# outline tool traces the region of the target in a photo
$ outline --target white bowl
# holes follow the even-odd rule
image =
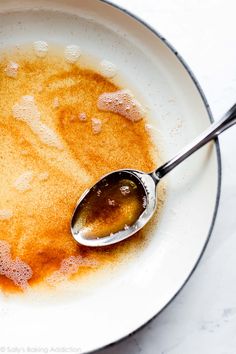
[[[76,291],[71,289],[66,296],[50,298],[45,295],[43,301],[40,294],[29,298],[1,297],[0,302],[2,316],[0,320],[1,346],[39,348],[67,348],[82,353],[97,349],[121,339],[134,331],[151,319],[165,307],[184,285],[196,266],[210,236],[213,226],[219,201],[221,171],[219,146],[217,141],[203,148],[178,167],[166,178],[168,190],[167,197],[160,221],[154,229],[150,242],[140,254],[129,261],[128,266],[123,265],[94,279],[89,279],[89,285],[80,285]],[[164,157],[170,157],[209,125],[211,116],[205,97],[190,70],[177,53],[160,35],[132,15],[108,3],[97,0],[37,0],[25,0],[17,1],[10,0],[0,3],[0,48],[38,40],[58,43],[62,45],[78,44],[83,52],[101,59],[107,59],[117,66],[122,76],[126,78],[129,87],[139,96],[143,98],[149,107],[152,124],[157,127],[163,138],[159,143],[163,150]]]

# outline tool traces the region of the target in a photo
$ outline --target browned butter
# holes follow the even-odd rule
[[[85,189],[92,186],[101,176],[111,171],[124,168],[132,168],[144,171],[151,171],[157,165],[153,155],[154,147],[148,132],[145,128],[145,118],[134,123],[118,114],[99,110],[97,106],[98,97],[105,92],[115,92],[121,88],[96,72],[82,67],[78,64],[68,64],[60,54],[50,53],[44,58],[37,58],[32,51],[9,54],[2,54],[0,61],[0,190],[0,212],[3,216],[0,220],[0,240],[6,241],[11,246],[11,256],[14,261],[17,257],[32,269],[32,277],[28,280],[29,286],[44,282],[54,274],[60,278],[60,272],[64,278],[68,275],[69,280],[73,273],[77,278],[101,267],[108,262],[115,262],[125,255],[139,249],[147,237],[143,231],[138,233],[132,238],[120,244],[100,249],[91,249],[80,246],[72,237],[70,231],[70,221],[76,202]],[[60,143],[51,145],[43,141],[42,134],[32,125],[38,123],[27,123],[24,119],[14,116],[13,108],[16,104],[20,105],[24,96],[30,96],[32,113],[36,116],[40,112],[40,125],[54,133]],[[98,208],[96,213],[100,213],[98,230],[102,230],[107,220],[114,220],[114,232],[119,226],[116,211],[119,204],[105,206],[103,197],[97,202]],[[22,291],[13,281],[2,274],[0,278],[0,288],[7,292]],[[10,60],[19,64],[16,78],[8,77],[5,70]],[[101,122],[101,128],[98,133],[94,129],[94,118]],[[129,197],[135,203],[134,192],[130,186],[132,192]],[[133,205],[138,215],[141,211],[138,206]],[[119,198],[124,198],[120,192]],[[128,214],[129,209],[123,209]],[[71,269],[66,273],[65,268]],[[75,267],[73,261],[79,266]]]

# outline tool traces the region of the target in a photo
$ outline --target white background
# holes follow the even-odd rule
[[[154,320],[141,331],[120,343],[100,352],[102,354],[236,354],[236,348],[236,180],[236,127],[232,127],[220,137],[223,171],[221,201],[215,226],[207,249],[198,267],[188,283],[174,301]],[[236,100],[236,2],[232,0],[113,0],[113,2],[133,12],[157,29],[172,44],[188,63],[199,81],[206,95],[215,119],[219,118]]]

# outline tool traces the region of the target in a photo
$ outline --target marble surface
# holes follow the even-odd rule
[[[235,159],[236,149],[236,126],[225,132],[220,138],[223,171],[221,201],[215,226],[209,244],[199,265],[190,280],[181,292],[169,306],[154,320],[142,330],[120,343],[99,352],[101,354],[223,354],[236,354],[236,219],[235,215],[236,203],[236,163]],[[149,23],[173,44],[190,66],[198,79],[205,93],[215,118],[218,119],[236,100],[236,49],[235,18],[236,4],[234,0],[119,0],[112,0],[117,4],[128,9]]]

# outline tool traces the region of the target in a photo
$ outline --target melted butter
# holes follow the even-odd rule
[[[120,179],[119,174],[115,174],[103,179],[91,189],[80,205],[75,217],[75,230],[80,231],[84,238],[91,239],[105,237],[132,226],[137,220],[144,210],[143,199],[145,196],[145,192],[143,186],[136,180],[134,181],[130,179]]]
[[[34,52],[20,52],[2,55],[0,63],[0,171],[0,209],[3,216],[0,219],[0,240],[10,243],[12,260],[18,258],[32,269],[32,276],[28,282],[31,287],[39,283],[46,283],[46,279],[60,269],[63,262],[72,256],[82,260],[77,272],[72,275],[78,282],[80,277],[107,264],[119,262],[140,249],[147,237],[144,231],[138,233],[133,237],[119,244],[101,249],[94,249],[82,247],[75,242],[70,233],[70,221],[76,202],[85,189],[92,185],[103,175],[111,171],[128,167],[145,171],[153,170],[157,162],[153,157],[154,148],[149,135],[145,128],[145,119],[134,123],[114,112],[106,112],[98,109],[97,104],[99,96],[105,92],[116,92],[119,87],[94,71],[83,68],[78,65],[68,64],[64,59],[63,49],[56,52],[49,51],[44,59],[37,57]],[[45,125],[54,132],[63,145],[62,150],[46,143],[34,128],[23,119],[15,119],[12,109],[25,96],[34,97],[34,102],[40,114],[40,124]],[[30,182],[30,188],[23,192],[15,187],[15,182],[28,171],[31,171],[34,177]],[[15,292],[20,290],[8,277],[0,275],[0,288],[7,292]],[[17,77],[13,79],[6,74],[5,69],[10,61],[18,64]],[[94,116],[102,122],[102,128],[100,134],[94,134],[91,123]],[[55,101],[59,103],[55,107]],[[96,267],[90,265],[96,263]]]

